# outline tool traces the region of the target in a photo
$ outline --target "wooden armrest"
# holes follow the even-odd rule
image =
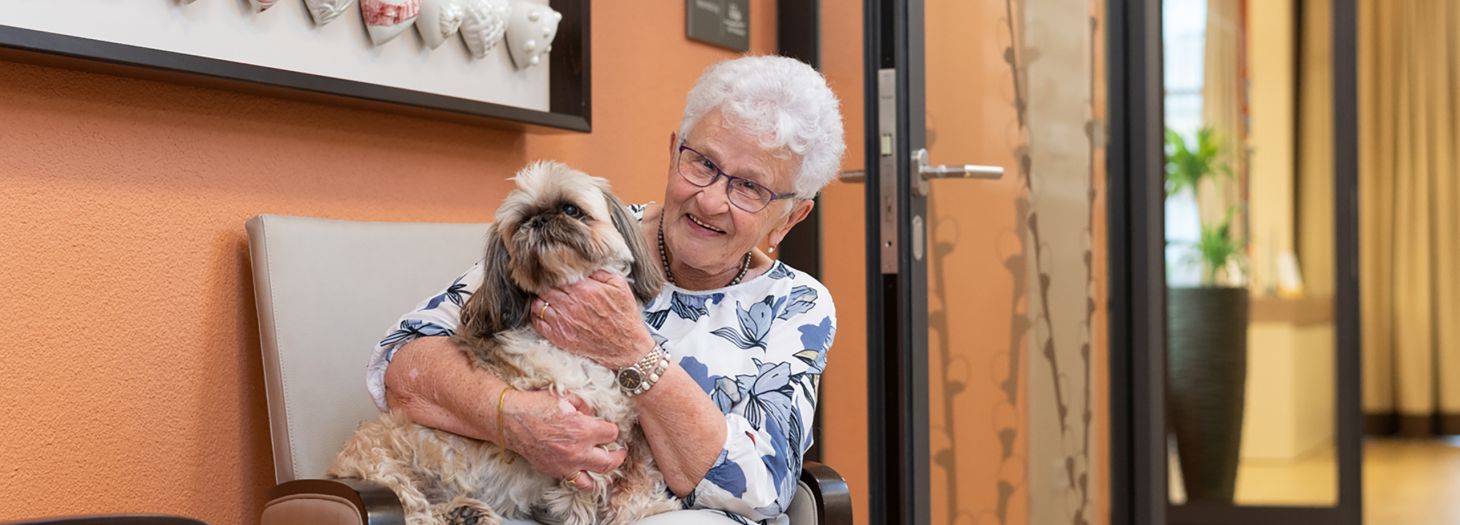
[[[844,479],[832,468],[819,462],[807,461],[803,464],[801,481],[810,487],[819,509],[819,525],[848,524],[852,523],[852,501],[848,486]]]
[[[193,519],[175,516],[151,515],[97,515],[41,518],[17,521],[2,521],[0,525],[207,525],[203,522]]]
[[[354,506],[359,515],[360,523],[367,525],[404,525],[404,511],[395,493],[383,485],[359,479],[305,479],[291,481],[275,486],[270,493],[270,500],[279,500],[285,498],[314,495],[330,496],[348,501]]]

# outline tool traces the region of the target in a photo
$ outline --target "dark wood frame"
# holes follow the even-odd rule
[[[406,522],[404,510],[397,496],[390,488],[378,483],[355,478],[342,479],[302,479],[289,481],[275,486],[270,492],[270,500],[278,500],[291,497],[316,497],[325,496],[346,500],[353,506],[359,518],[359,523],[366,525],[402,525]]]
[[[550,5],[563,14],[549,67],[553,81],[550,88],[550,111],[540,111],[334,78],[53,33],[0,25],[0,59],[15,60],[275,95],[296,97],[389,111],[403,111],[428,117],[452,119],[513,129],[591,131],[591,77],[590,0],[551,0]]]
[[[1110,370],[1112,523],[1141,525],[1241,523],[1251,525],[1298,523],[1356,525],[1362,522],[1362,421],[1360,391],[1357,184],[1357,51],[1356,0],[1333,0],[1334,63],[1335,239],[1336,430],[1338,453],[1337,505],[1332,507],[1293,507],[1174,505],[1167,504],[1165,408],[1165,318],[1163,234],[1162,133],[1161,0],[1110,0],[1109,17],[1111,143],[1109,147],[1110,317]]]

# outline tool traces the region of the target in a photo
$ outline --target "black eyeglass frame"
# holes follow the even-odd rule
[[[711,159],[703,153],[688,146],[686,141],[681,140],[675,156],[675,171],[689,183],[702,188],[708,188],[714,186],[719,179],[723,178],[727,179],[726,190],[726,199],[734,206],[748,213],[758,213],[766,208],[774,201],[797,197],[796,192],[779,193],[753,180],[731,175],[725,172]],[[732,196],[733,190],[730,183],[741,181],[754,187],[761,189],[770,194],[771,198],[764,203],[759,209],[750,210],[738,204]],[[702,185],[697,183],[689,177],[683,174],[680,168],[683,152],[687,150],[697,155],[708,163],[715,173],[707,183]]]

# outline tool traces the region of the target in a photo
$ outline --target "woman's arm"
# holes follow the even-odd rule
[[[581,470],[606,472],[618,467],[624,459],[626,450],[609,452],[598,446],[617,440],[617,426],[594,417],[586,405],[576,398],[561,399],[545,391],[515,391],[507,393],[503,407],[503,428],[496,428],[497,399],[507,384],[490,372],[471,365],[462,351],[447,337],[422,337],[409,342],[398,351],[385,374],[386,396],[391,408],[403,411],[415,423],[460,435],[493,442],[523,456],[540,472],[566,479]],[[580,489],[591,489],[591,480],[585,477],[573,477]]]
[[[367,374],[367,387],[380,410],[399,409],[417,424],[495,443],[520,454],[542,473],[560,477],[572,477],[581,490],[592,488],[588,477],[572,476],[581,470],[609,471],[621,464],[625,452],[608,453],[596,446],[616,441],[617,426],[590,416],[593,412],[577,398],[560,399],[547,392],[508,392],[502,401],[502,429],[497,428],[497,402],[506,384],[491,372],[474,367],[450,338],[459,325],[461,306],[481,285],[483,273],[482,263],[476,264],[441,293],[426,300],[400,319],[397,326],[374,348]]]
[[[672,364],[653,388],[636,398],[640,414],[640,425],[649,444],[657,465],[671,490],[682,499],[692,493],[718,458],[726,438],[726,426],[723,414],[693,379],[678,364]]]

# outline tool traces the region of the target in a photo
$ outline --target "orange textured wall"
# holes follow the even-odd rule
[[[508,189],[504,178],[530,158],[558,158],[612,179],[628,200],[661,199],[667,135],[676,125],[684,95],[704,66],[735,54],[683,38],[683,3],[670,2],[653,11],[600,6],[593,13],[594,134],[529,135],[379,112],[0,61],[0,317],[0,332],[7,336],[0,370],[0,483],[0,520],[41,515],[110,512],[164,512],[199,517],[217,525],[255,521],[273,477],[243,221],[258,213],[298,214],[364,220],[483,221]],[[752,1],[753,52],[774,51],[774,2]]]
[[[838,312],[838,327],[833,351],[828,355],[828,367],[821,386],[823,437],[824,462],[836,468],[846,479],[853,496],[855,523],[868,523],[868,432],[866,270],[864,191],[863,185],[834,182],[823,191],[820,203],[823,234],[823,282],[834,293]],[[842,101],[847,146],[843,170],[861,170],[865,166],[862,34],[863,22],[861,2],[854,0],[822,0],[822,71]]]

